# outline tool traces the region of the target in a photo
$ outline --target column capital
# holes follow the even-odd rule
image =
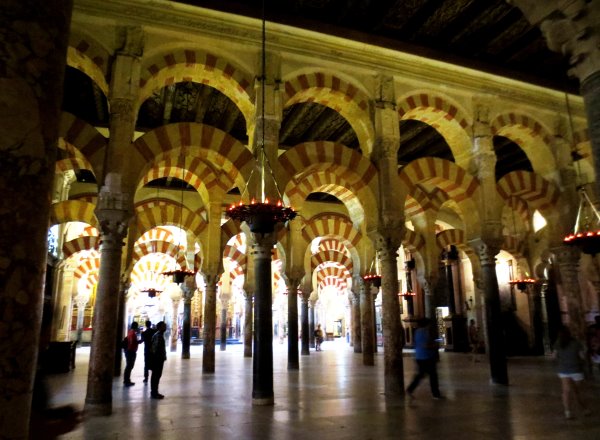
[[[216,271],[203,271],[202,274],[204,278],[207,289],[216,289],[216,286],[219,280],[219,273]]]
[[[501,247],[501,243],[491,240],[489,241],[482,238],[471,240],[469,242],[470,245],[478,255],[482,265],[495,265],[495,259],[496,255],[500,252]]]
[[[555,255],[557,264],[560,265],[566,265],[570,264],[578,266],[581,254],[581,250],[575,246],[564,245],[551,248],[550,251]]]
[[[405,224],[401,219],[394,218],[382,219],[384,224],[368,232],[369,237],[373,242],[374,246],[377,251],[381,253],[381,257],[384,258],[389,254],[396,256],[396,253],[402,242],[406,229]]]

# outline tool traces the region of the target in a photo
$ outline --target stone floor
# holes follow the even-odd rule
[[[86,419],[77,430],[63,437],[67,439],[223,439],[257,440],[280,439],[340,440],[345,439],[487,439],[564,439],[575,440],[600,439],[600,379],[587,381],[584,395],[594,413],[586,418],[577,410],[575,420],[564,420],[560,399],[560,383],[554,372],[553,360],[549,358],[510,358],[509,363],[510,387],[490,386],[487,362],[472,363],[468,354],[442,353],[439,368],[441,388],[447,399],[432,400],[426,380],[415,392],[415,401],[383,395],[383,352],[376,353],[376,367],[363,367],[361,355],[354,354],[343,339],[323,344],[323,351],[300,357],[300,371],[287,371],[287,347],[278,343],[274,343],[274,378],[275,406],[257,407],[251,405],[252,360],[243,356],[242,345],[228,346],[226,352],[216,351],[216,374],[203,375],[201,371],[202,346],[192,347],[191,360],[181,360],[179,352],[169,354],[160,388],[166,397],[163,401],[149,399],[149,386],[142,383],[143,362],[139,358],[132,375],[135,386],[123,389],[120,378],[115,378],[113,390],[113,416]],[[82,408],[85,397],[89,348],[79,348],[76,355],[77,367],[73,372],[50,376],[54,404],[72,403]],[[412,355],[408,350],[405,354],[405,382],[409,382],[414,370]]]

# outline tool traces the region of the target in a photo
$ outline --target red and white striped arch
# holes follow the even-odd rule
[[[98,227],[98,222],[94,212],[96,205],[90,203],[74,200],[66,200],[53,204],[51,208],[50,222],[50,226],[74,221],[86,223],[97,229]]]
[[[199,237],[201,233],[207,225],[206,221],[201,216],[178,203],[161,199],[158,203],[152,202],[144,202],[135,206],[136,220],[140,235],[156,227],[163,225],[170,225],[179,227],[184,230],[192,233],[195,237]]]
[[[313,217],[307,222],[305,227],[302,231],[303,238],[310,243],[315,239],[321,237],[329,238],[332,237],[339,239],[348,249],[355,248],[362,237],[361,233],[355,228],[350,220],[346,216],[335,213],[324,213]]]
[[[328,263],[322,266],[316,268],[316,276],[317,286],[321,289],[327,286],[332,286],[341,291],[345,290],[348,286],[348,280],[351,276],[347,269],[341,265]]]
[[[478,259],[476,255],[474,250],[469,246],[466,239],[466,235],[464,231],[460,229],[447,229],[436,234],[436,242],[438,247],[440,251],[448,246],[453,245],[462,251],[467,255],[471,262],[477,263]]]
[[[406,248],[418,253],[422,252],[424,248],[425,244],[425,240],[421,234],[411,230],[407,229],[404,236],[402,240],[402,245]]]
[[[346,252],[342,252],[335,250],[322,250],[315,254],[311,258],[311,273],[319,266],[323,264],[329,263],[338,264],[346,268],[350,274],[353,272],[353,263],[350,257]]]
[[[398,99],[397,107],[400,120],[412,119],[428,124],[443,136],[452,152],[457,165],[466,168],[472,156],[470,147],[471,143],[470,134],[472,119],[462,106],[450,97],[428,91],[414,91]]]
[[[63,244],[63,255],[65,259],[66,259],[78,252],[82,251],[93,250],[98,250],[100,241],[100,238],[97,236],[80,236]]]
[[[503,199],[508,203],[512,197],[519,198],[526,202],[530,209],[535,210],[540,210],[545,216],[548,215],[547,210],[552,209],[558,203],[560,196],[560,191],[554,184],[544,179],[535,173],[521,170],[517,170],[507,174],[500,179],[497,184],[498,192]]]
[[[62,111],[61,115],[59,129],[59,137],[62,141],[58,146],[63,146],[69,153],[77,159],[85,162],[85,168],[93,172],[97,171],[92,165],[100,166],[100,152],[104,151],[109,141],[101,134],[94,127],[83,120],[78,118],[72,114]]]
[[[194,82],[207,85],[218,90],[230,99],[240,110],[246,120],[246,124],[250,125],[254,111],[254,99],[253,76],[234,62],[224,57],[199,49],[168,49],[144,59],[141,71],[140,81],[139,106],[156,90],[166,86],[181,82]]]
[[[109,93],[109,87],[107,79],[109,71],[109,65],[110,55],[109,51],[96,40],[86,33],[83,29],[72,28],[69,34],[69,43],[67,53],[67,65],[77,69],[89,76],[107,97]]]
[[[90,255],[80,261],[73,274],[77,285],[79,286],[80,280],[84,280],[84,289],[90,290],[97,284],[100,264],[99,252],[93,251]]]
[[[503,136],[508,138],[517,144],[525,153],[531,164],[534,171],[542,176],[550,176],[556,171],[556,161],[553,152],[553,137],[550,130],[534,117],[523,113],[513,112],[498,115],[491,121],[491,129],[493,134]]]
[[[174,259],[182,268],[187,268],[187,261],[185,256],[181,247],[171,241],[154,240],[146,241],[138,240],[135,244],[132,257],[133,265],[146,256],[154,254],[164,254]]]
[[[158,171],[152,171],[162,161],[168,161],[171,166],[183,154],[186,163],[185,168],[194,172],[196,179],[209,179],[206,183],[214,186],[222,175],[228,179],[221,182],[219,186],[227,186],[227,182],[234,182],[241,188],[249,177],[255,162],[254,156],[242,143],[228,134],[214,127],[196,123],[177,123],[159,127],[138,138],[134,143],[134,147],[150,165],[143,174],[148,179],[156,178]],[[215,177],[207,177],[205,169],[212,169]],[[188,168],[188,162],[192,167]]]
[[[134,264],[131,274],[131,283],[139,290],[147,288],[158,288],[164,290],[166,286],[170,283],[170,278],[161,274],[164,272],[176,269],[185,269],[186,266],[174,262],[173,258],[166,254],[157,254],[153,255],[145,255]]]
[[[311,72],[309,73],[293,74],[284,79],[284,107],[288,107],[297,103],[312,102],[319,103],[332,109],[345,118],[353,129],[357,136],[361,149],[369,155],[372,151],[374,140],[374,128],[371,122],[370,113],[369,97],[355,85],[332,74],[325,72]]]

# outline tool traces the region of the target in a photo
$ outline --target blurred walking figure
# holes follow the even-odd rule
[[[439,341],[437,337],[437,331],[433,321],[429,319],[425,318],[419,321],[419,328],[416,330],[414,338],[415,346],[415,359],[417,364],[418,370],[412,381],[406,390],[409,396],[413,398],[413,393],[416,388],[424,377],[428,374],[429,378],[431,392],[434,399],[439,399],[443,398],[440,392],[439,387],[437,369],[437,363],[439,359]]]
[[[559,331],[555,351],[558,367],[558,375],[561,380],[562,394],[562,400],[565,416],[568,420],[573,418],[573,414],[571,410],[571,400],[574,399],[582,409],[585,416],[591,414],[580,395],[580,385],[584,379],[584,375],[583,362],[585,358],[585,349],[581,343],[573,337],[568,327],[562,325]]]

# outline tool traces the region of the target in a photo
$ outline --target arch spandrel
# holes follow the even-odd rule
[[[472,159],[471,144],[472,119],[467,111],[457,101],[450,97],[430,90],[413,91],[398,98],[397,103],[398,115],[400,120],[409,119],[414,119],[429,125],[440,133],[447,143],[454,157],[456,164],[464,169],[468,169]]]

